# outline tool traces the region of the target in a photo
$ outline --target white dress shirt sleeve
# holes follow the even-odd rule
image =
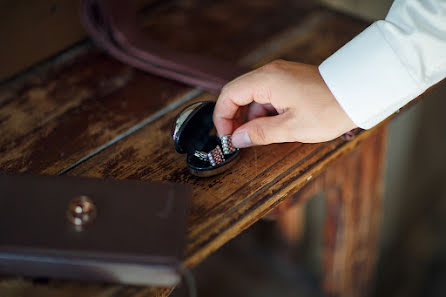
[[[357,126],[365,129],[369,129],[383,120],[430,87],[446,77],[446,0],[395,0],[385,20],[374,23],[327,59],[319,66],[319,70],[325,82],[343,109]]]

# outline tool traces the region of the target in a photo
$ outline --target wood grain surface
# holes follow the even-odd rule
[[[191,94],[197,94],[197,90],[176,82],[141,72],[118,62],[88,45],[84,45],[61,56],[46,67],[25,75],[25,78],[5,85],[0,89],[0,127],[2,134],[0,141],[0,167],[3,171],[18,172],[57,174],[115,139],[142,122],[146,124],[157,118],[159,111],[181,103],[190,98]],[[150,15],[147,34],[170,45],[218,58],[230,58],[236,61],[247,58],[247,53],[259,47],[266,40],[290,26],[301,22],[300,16],[307,10],[300,10],[288,0],[260,1],[255,4],[240,4],[236,1],[220,1],[216,4],[212,1],[190,1],[188,6],[182,2],[163,1],[149,11]],[[235,19],[232,26],[226,26],[226,19],[241,11],[248,11],[245,17]],[[286,8],[294,8],[293,14]]]
[[[346,142],[340,139],[325,144],[305,144],[295,143],[265,146],[242,150],[240,162],[229,171],[212,178],[198,178],[191,175],[187,169],[184,156],[175,152],[170,136],[170,129],[176,115],[184,106],[165,115],[157,121],[133,134],[124,141],[117,144],[73,169],[68,174],[110,178],[118,178],[187,183],[193,185],[192,208],[189,222],[185,263],[190,267],[199,263],[222,245],[255,222],[273,208],[286,197],[292,195],[327,167],[330,162],[354,148],[362,139],[366,139],[372,131],[363,132],[358,138],[351,142]],[[353,36],[364,26],[356,21],[357,27],[352,26],[356,22],[347,18],[343,21],[338,20],[341,16],[324,12],[314,15],[311,34],[300,34],[298,38],[282,43],[287,50],[284,54],[280,49],[276,55],[270,54],[269,59],[288,55],[298,57],[301,62],[318,63],[341,45],[345,38],[345,30],[349,30]],[[204,100],[215,100],[215,96],[203,94],[188,103]],[[331,33],[327,39],[327,32],[336,32],[342,32],[343,39]],[[287,33],[298,30],[295,28],[288,28]],[[313,50],[312,43],[317,47],[318,51]],[[280,40],[280,36],[276,36],[275,43]]]
[[[3,172],[18,172],[79,175],[109,178],[187,183],[193,186],[192,209],[189,221],[185,262],[189,266],[197,265],[214,251],[262,217],[284,199],[294,194],[341,156],[352,150],[376,131],[364,131],[355,139],[349,142],[339,139],[324,144],[309,144],[293,143],[245,149],[241,153],[240,162],[229,171],[213,178],[198,178],[190,175],[186,167],[185,156],[175,152],[170,137],[170,128],[177,113],[187,104],[202,100],[215,100],[216,96],[208,94],[197,95],[200,91],[181,84],[140,72],[113,60],[87,45],[70,53],[41,71],[29,75],[22,81],[3,87],[0,96],[0,128],[4,136],[0,141],[0,167]],[[317,8],[313,9],[296,7],[297,1],[246,1],[195,1],[176,3],[169,2],[146,12],[148,33],[172,46],[256,67],[278,57],[318,64],[368,25],[344,15]],[[86,284],[55,280],[41,283],[34,280],[9,278],[0,282],[1,296],[167,296],[172,288],[161,289],[97,284]]]

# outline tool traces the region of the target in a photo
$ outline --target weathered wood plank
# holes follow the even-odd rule
[[[358,143],[368,137],[374,130],[362,132],[354,141],[348,142],[338,139],[328,143],[318,144],[308,144],[292,143],[251,148],[242,151],[240,162],[229,171],[213,178],[198,178],[189,174],[185,162],[185,156],[175,152],[170,136],[170,128],[176,115],[183,106],[163,116],[157,121],[135,133],[125,140],[113,146],[72,170],[68,174],[110,178],[179,182],[193,185],[192,206],[187,235],[187,245],[185,255],[185,263],[190,266],[196,265],[225,243],[248,227],[272,209],[286,197],[295,193],[305,185],[312,177],[316,176],[338,157],[355,148]],[[282,43],[288,50],[290,56],[298,56],[300,61],[317,63],[341,46],[344,38],[327,38],[327,43],[323,43],[326,32],[336,32],[343,36],[348,32],[353,36],[366,25],[343,16],[320,11],[321,16],[310,34]],[[188,103],[203,100],[215,100],[215,96],[205,94]],[[312,44],[320,50],[316,52]],[[345,17],[345,21],[338,20]]]
[[[44,76],[36,75],[17,87],[1,91],[0,104],[10,109],[3,114],[1,128],[8,128],[8,141],[2,142],[2,153],[0,157],[5,157],[9,163],[2,162],[2,170],[11,171],[55,173],[64,168],[79,156],[88,152],[110,138],[101,138],[84,137],[82,143],[76,135],[86,133],[91,124],[79,128],[78,123],[89,118],[84,116],[104,112],[103,103],[94,94],[118,98],[107,104],[118,106],[127,94],[138,94],[138,98],[147,91],[151,91],[151,88],[144,88],[145,81],[149,75],[139,73],[132,70],[94,51],[88,49],[71,59],[64,59],[60,64],[52,65]],[[29,281],[21,282],[5,281],[0,284],[0,291],[3,296],[26,292],[27,296],[40,296],[44,294],[55,296],[72,296],[80,293],[85,296],[105,296],[109,294],[117,296],[166,296],[171,289],[139,288],[134,287],[106,286],[99,284],[90,285],[52,280],[47,284]],[[55,128],[50,128],[54,121],[60,121],[70,128],[59,134],[61,141],[57,141],[57,137],[53,137],[55,147],[62,145],[66,148],[77,147],[73,151],[74,157],[65,155],[61,158],[58,151],[50,146],[44,148],[49,151],[39,150],[37,143],[45,144],[49,140],[45,133],[38,134],[46,129],[55,130],[62,125],[55,123]],[[305,20],[301,31],[295,30],[285,38],[280,34],[280,45],[291,46],[296,38],[309,31],[324,18],[324,14]],[[244,64],[251,64],[266,54],[276,51],[275,47],[267,46],[259,48],[257,42],[246,37],[242,39],[249,46],[258,48],[255,55],[256,59],[248,57],[243,58]],[[65,95],[64,90],[71,92],[68,96],[55,98],[40,94],[48,87],[50,92],[55,89]],[[268,36],[273,36],[274,31],[263,30],[255,34],[248,30],[251,35],[262,41],[258,34],[264,34],[265,41]],[[224,52],[230,55],[233,47],[236,57],[241,48],[229,44],[225,44],[229,49]],[[112,126],[110,134],[120,134],[120,130],[125,128]],[[25,102],[25,108],[9,108],[10,104],[19,104]],[[122,122],[124,126],[134,115],[124,115]],[[102,120],[107,123],[116,116],[123,116],[120,112]],[[121,84],[119,82],[122,76],[130,76],[130,80]],[[94,96],[84,98],[85,93],[92,92]],[[95,88],[102,77],[105,83],[99,83],[100,88]],[[132,98],[131,103],[138,107],[138,102]],[[132,87],[127,87],[134,80],[139,79]],[[13,162],[8,154],[16,154]],[[269,44],[276,43],[277,39],[273,37]],[[281,31],[280,24],[276,24],[274,28]],[[289,27],[289,23],[283,23],[282,28]],[[101,129],[101,125],[95,122],[97,130]],[[251,22],[249,26],[256,27],[256,22]],[[57,81],[59,79],[65,80],[64,85]],[[76,98],[74,103],[70,101],[72,96]],[[131,91],[135,88],[139,88],[137,93]],[[170,91],[165,85],[162,89]],[[28,143],[22,142],[28,137]],[[286,21],[295,22],[294,18]],[[141,123],[139,118],[134,122]],[[263,23],[265,15],[261,15]],[[22,154],[14,153],[21,150]],[[104,92],[103,84],[107,87]],[[30,95],[33,100],[28,101]],[[8,127],[15,127],[12,131]],[[291,6],[282,6],[286,9]],[[68,113],[64,110],[73,110]],[[78,77],[79,72],[84,73]],[[170,98],[171,94],[164,97]],[[95,76],[95,72],[101,75]],[[79,86],[85,86],[79,90]]]
[[[8,84],[0,89],[0,130],[2,134],[0,141],[0,167],[1,171],[56,174],[118,137],[136,125],[148,119],[158,111],[185,97],[192,89],[182,84],[141,72],[124,65],[89,46],[80,49],[43,69],[27,75],[21,82]],[[290,0],[264,1],[250,9],[252,2],[234,5],[237,1],[233,0],[217,2],[199,0],[177,4],[168,1],[148,12],[149,16],[147,34],[174,47],[183,47],[189,51],[208,54],[213,57],[240,60],[248,52],[258,47],[269,37],[300,21],[296,17],[304,13],[296,8],[293,19],[289,9],[295,7]],[[234,18],[228,27],[225,21],[238,11],[249,11],[246,18]]]
[[[198,178],[189,174],[185,165],[185,156],[175,152],[170,136],[170,129],[176,115],[183,107],[182,106],[164,116],[158,121],[136,133],[124,141],[112,147],[83,164],[72,170],[69,174],[102,177],[168,181],[193,184],[195,188],[193,196],[194,204],[192,211],[191,231],[190,236],[197,236],[212,225],[217,215],[226,214],[228,209],[232,208],[239,199],[245,199],[254,193],[258,193],[268,186],[272,186],[277,182],[277,178],[287,172],[288,168],[293,168],[315,158],[313,155],[322,156],[337,149],[339,140],[324,144],[308,144],[292,143],[251,148],[242,152],[241,157],[243,162],[235,166],[231,171],[212,178]],[[334,31],[338,30],[345,34],[344,28],[351,28],[350,18],[344,17],[346,22],[338,21],[341,16],[324,12],[320,12],[324,19],[316,27],[315,34],[308,34],[308,38],[302,38],[298,44],[294,44],[293,53],[305,61],[318,58],[311,56],[314,52],[313,48],[307,44],[314,40],[323,40],[318,34],[323,34],[329,28]],[[343,40],[334,38],[325,45],[326,56],[342,45]],[[207,94],[191,100],[188,104],[199,100],[215,100],[215,96]],[[353,35],[365,25],[356,22],[356,30],[351,30]],[[324,58],[320,55],[319,62]],[[204,212],[208,216],[201,216]],[[214,198],[209,200],[209,195]]]
[[[0,143],[0,165],[3,171],[41,173],[54,174],[104,143],[114,138],[159,109],[181,97],[189,88],[177,83],[139,72],[115,61],[98,52],[89,52],[86,56],[78,57],[74,63],[64,66],[62,70],[52,73],[47,79],[20,90],[18,94],[7,101],[0,110],[0,123],[3,137]]]
[[[271,209],[286,196],[301,187],[311,175],[307,172],[312,165],[320,164],[310,172],[314,174],[327,166],[324,156],[334,158],[341,153],[335,143],[319,145],[283,144],[251,149],[242,153],[242,162],[233,169],[232,174],[226,173],[213,179],[198,179],[190,176],[185,167],[184,157],[174,152],[169,136],[170,125],[179,108],[131,136],[124,142],[120,142],[69,173],[72,174],[150,180],[165,180],[190,183],[195,186],[194,203],[188,235],[189,239],[186,253],[188,265],[195,265],[220,246],[253,223]],[[252,59],[245,58],[245,63],[264,63],[282,54],[284,49],[299,56],[300,61],[318,63],[341,45],[342,38],[334,38],[326,43],[312,43],[325,38],[311,32],[324,32],[332,30],[341,37],[345,35],[345,31],[355,34],[365,25],[335,14],[324,12],[319,12],[310,16],[302,26],[291,27],[283,33],[272,37],[264,46],[257,49]],[[118,65],[107,66],[118,73],[133,72],[127,68],[99,54],[95,54],[99,56],[80,64],[78,69],[72,67],[73,73],[66,75],[69,84],[73,82],[69,78],[82,70],[87,71],[85,65],[97,65],[97,60]],[[113,90],[107,96],[117,96],[111,103],[119,106],[119,99],[130,94],[144,94],[144,78],[140,78],[140,74],[135,74],[140,81],[135,82],[132,88],[126,88],[130,81],[117,91]],[[29,161],[44,160],[46,166],[29,167],[25,166],[9,167],[11,171],[45,172],[54,173],[63,166],[56,166],[43,155],[34,155]],[[137,289],[133,287],[118,287],[113,291],[115,295],[130,295],[136,292],[145,296],[165,296],[170,290]],[[65,287],[77,286],[69,282],[58,287],[58,281],[51,281],[48,287],[57,296],[67,296],[71,289],[65,291]],[[31,120],[29,126],[21,131],[22,135],[37,135],[32,124],[47,120],[51,112],[40,112],[46,115],[37,114],[38,120]],[[104,69],[100,77],[113,77],[113,71]],[[78,121],[84,119],[88,113],[81,112],[78,116]],[[84,291],[88,295],[95,296],[103,291],[99,289],[96,293]],[[320,47],[324,54],[314,55],[315,49]],[[91,92],[98,91],[94,87],[98,82],[92,82]],[[84,145],[73,150],[75,154],[82,150]],[[66,111],[59,111],[59,118],[64,117]],[[8,142],[15,142],[15,135],[11,135]],[[80,99],[79,105],[86,106],[84,99]],[[48,111],[58,110],[53,106],[49,105]],[[50,101],[47,96],[41,96],[44,102]],[[29,104],[26,110],[32,110],[35,105]],[[67,137],[67,145],[72,146],[73,142]],[[48,139],[36,137],[44,144]],[[66,118],[70,121],[74,113],[70,113]],[[11,104],[12,100],[8,98],[2,101]],[[86,82],[95,77],[84,77]],[[85,141],[96,141],[86,136]],[[235,46],[235,52],[240,51],[240,47]],[[90,113],[97,110],[90,106]],[[55,156],[55,152],[50,152],[48,156]],[[16,148],[4,151],[15,152]],[[269,58],[260,60],[266,54]],[[352,147],[354,143],[350,143],[345,146]],[[21,118],[29,119],[29,114]],[[34,85],[30,89],[36,92]],[[164,85],[161,89],[170,89]],[[340,16],[344,21],[337,21]],[[111,119],[115,114],[103,121]],[[11,112],[17,110],[11,107]],[[251,164],[252,169],[245,164]],[[70,136],[69,130],[65,135]],[[128,119],[122,121],[127,124]]]

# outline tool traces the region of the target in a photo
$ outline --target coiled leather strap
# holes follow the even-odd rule
[[[85,28],[95,43],[117,59],[125,63],[145,71],[164,77],[202,88],[212,92],[218,92],[229,81],[247,71],[237,65],[182,52],[167,48],[157,41],[148,39],[137,22],[137,9],[133,5],[132,1],[112,0],[81,0],[81,15]]]

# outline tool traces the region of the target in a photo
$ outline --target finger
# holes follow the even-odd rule
[[[227,99],[221,99],[225,98],[222,93],[218,99],[216,105],[214,109],[213,118],[214,124],[217,130],[218,135],[222,136],[231,134],[236,128],[235,124],[239,120],[241,116],[240,107],[231,100]]]
[[[257,145],[264,145],[274,143],[290,142],[294,140],[292,120],[287,112],[276,116],[264,117],[257,118],[242,125],[233,133],[232,138],[233,145],[236,147],[241,148]]]
[[[269,99],[266,99],[267,95],[262,92],[262,81],[265,79],[255,73],[256,72],[251,72],[231,82],[223,88],[217,101],[214,111],[213,118],[215,126],[219,135],[225,135],[230,134],[235,130],[234,120],[240,107],[245,106],[254,101],[261,103],[269,103]]]
[[[246,112],[248,108],[248,106],[242,106],[241,108],[240,106],[237,112],[232,121],[232,128],[230,133],[224,134],[227,135],[232,134],[232,132],[242,125],[245,121],[246,123]],[[222,136],[224,135],[219,135]]]
[[[260,104],[256,102],[254,102],[250,104],[248,109],[247,120],[250,121],[256,118],[262,117],[270,115],[277,115],[277,113],[274,107],[270,104]]]

